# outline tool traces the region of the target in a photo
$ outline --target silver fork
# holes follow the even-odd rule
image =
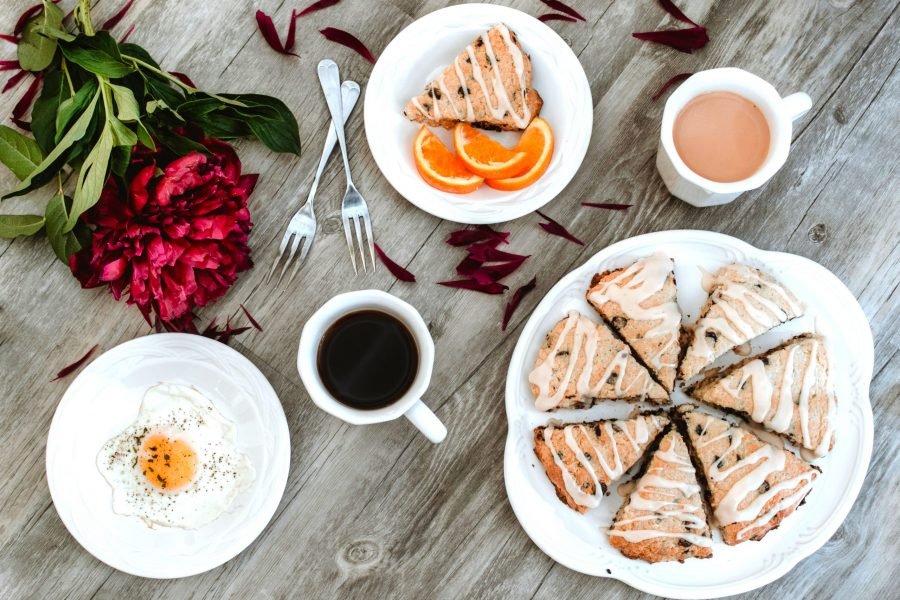
[[[330,122],[328,132],[321,157],[306,202],[291,218],[280,244],[279,252],[268,275],[267,280],[272,277],[292,237],[294,237],[290,252],[283,266],[279,278],[279,282],[283,278],[288,266],[293,260],[301,241],[303,241],[299,259],[295,264],[289,282],[293,279],[308,253],[316,234],[316,221],[314,209],[314,199],[320,179],[337,142],[334,124]],[[343,124],[347,121],[356,103],[360,93],[360,86],[354,81],[345,81],[340,86],[342,105]]]
[[[365,229],[373,270],[375,270],[375,262],[374,241],[372,233],[371,221],[366,202],[352,182],[343,125],[336,127],[337,135],[341,150],[347,184],[347,188],[343,199],[341,212],[344,230],[353,266],[354,272],[358,274],[354,253],[353,236],[351,232],[350,222],[353,222],[361,256],[363,269],[367,274],[366,260],[360,224],[361,219]],[[334,61],[327,59],[321,61],[318,65],[318,75],[333,120],[336,124],[340,121],[334,117],[342,112],[341,93],[339,93],[340,75],[338,67]]]

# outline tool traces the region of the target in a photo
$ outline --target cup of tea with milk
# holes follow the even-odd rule
[[[744,192],[761,187],[785,164],[790,147],[793,121],[805,114],[811,107],[811,99],[806,93],[796,93],[782,98],[772,85],[747,71],[735,68],[721,68],[700,72],[690,77],[669,97],[664,110],[657,159],[657,167],[669,191],[675,196],[695,206],[704,207],[728,203]]]

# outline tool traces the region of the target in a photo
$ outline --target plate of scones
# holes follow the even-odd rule
[[[859,492],[871,457],[873,429],[869,392],[874,348],[868,322],[851,292],[823,266],[800,256],[760,250],[727,235],[701,231],[666,231],[634,237],[608,247],[562,279],[540,302],[524,327],[511,360],[506,384],[506,407],[509,424],[504,469],[508,496],[517,518],[533,541],[557,562],[582,573],[615,578],[645,592],[676,598],[713,598],[750,591],[775,580],[824,544],[842,524]]]

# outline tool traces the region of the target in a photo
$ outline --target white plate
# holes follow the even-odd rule
[[[69,532],[92,556],[121,571],[142,577],[173,578],[197,574],[219,566],[246,548],[263,531],[278,505],[286,485],[290,456],[289,432],[282,406],[268,381],[252,363],[230,347],[201,336],[175,333],[152,335],[128,341],[108,351],[88,365],[69,386],[56,411],[49,432],[46,451],[47,478],[54,505]],[[208,525],[195,530],[146,526],[138,517],[117,515],[112,510],[112,490],[96,467],[96,456],[103,443],[126,428],[135,419],[145,390],[162,381],[194,386],[228,419],[237,425],[237,447],[249,456],[256,474],[252,486],[236,497],[233,508]]]
[[[732,237],[704,231],[667,231],[630,238],[606,248],[554,286],[536,308],[524,328],[511,359],[506,386],[506,409],[509,422],[504,471],[508,496],[517,518],[533,541],[552,558],[571,569],[592,575],[615,578],[643,591],[673,598],[713,598],[750,591],[777,579],[824,544],[844,521],[860,490],[872,452],[873,428],[869,389],[873,366],[873,344],[869,325],[856,299],[834,275],[818,264],[796,255],[762,251]],[[605,530],[622,502],[614,483],[599,507],[582,516],[560,502],[534,453],[532,429],[553,419],[573,421],[626,416],[634,407],[625,403],[609,403],[586,410],[561,410],[551,414],[536,411],[527,378],[547,331],[572,307],[594,317],[596,311],[585,301],[585,292],[594,273],[621,266],[660,250],[674,258],[679,302],[688,322],[693,321],[707,296],[701,287],[701,267],[711,273],[730,262],[741,262],[762,268],[788,286],[807,305],[808,315],[777,328],[754,341],[753,352],[768,348],[802,331],[817,331],[826,337],[838,405],[836,440],[833,452],[816,463],[823,469],[804,505],[761,541],[727,547],[716,532],[712,559],[689,559],[684,563],[650,563],[627,559],[610,546]],[[738,359],[730,353],[717,364]],[[685,401],[684,395],[676,391],[675,402]]]
[[[566,42],[542,22],[515,9],[488,4],[464,4],[441,9],[416,20],[397,35],[383,51],[372,72],[365,93],[365,127],[369,147],[381,172],[398,192],[421,209],[443,219],[467,224],[493,224],[515,219],[538,209],[554,198],[571,181],[584,159],[592,130],[593,112],[590,88],[581,64]],[[517,192],[502,192],[484,186],[471,194],[459,195],[442,192],[427,185],[417,173],[412,154],[413,142],[420,126],[403,117],[403,110],[410,99],[418,94],[476,37],[494,25],[502,22],[515,32],[533,64],[533,86],[541,95],[544,101],[540,116],[547,120],[553,129],[555,146],[552,161],[543,177],[531,186]],[[503,133],[496,137],[509,146],[514,145],[519,133]],[[432,129],[451,147],[451,135],[442,129]]]

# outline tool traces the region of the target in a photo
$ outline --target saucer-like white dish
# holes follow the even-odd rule
[[[47,479],[54,505],[67,529],[90,554],[118,570],[143,577],[174,578],[198,574],[223,564],[245,549],[265,528],[283,495],[289,469],[290,451],[289,431],[281,403],[265,376],[247,359],[228,346],[194,334],[155,334],[125,342],[92,361],[74,380],[60,401],[49,431],[46,452]],[[161,381],[193,386],[211,400],[219,412],[237,427],[237,448],[249,457],[256,475],[251,486],[236,497],[230,509],[208,525],[194,530],[147,526],[139,517],[114,514],[112,507],[112,489],[97,469],[97,453],[106,441],[120,433],[134,420],[146,390]]]
[[[557,283],[538,305],[524,327],[512,357],[506,384],[508,426],[504,470],[508,497],[517,517],[532,540],[554,560],[578,572],[617,579],[645,592],[675,598],[714,598],[750,591],[783,576],[802,559],[819,549],[843,522],[860,491],[872,453],[873,426],[869,392],[874,352],[870,328],[859,304],[847,288],[823,266],[796,255],[762,251],[732,237],[704,231],[668,231],[633,237],[608,247]],[[592,274],[623,266],[659,250],[674,258],[679,302],[686,322],[693,322],[707,295],[701,284],[703,271],[715,273],[723,265],[738,261],[767,270],[787,286],[807,305],[807,315],[759,337],[751,346],[754,353],[773,346],[802,331],[817,331],[826,337],[838,405],[836,437],[833,452],[814,463],[823,469],[804,505],[761,541],[735,546],[725,546],[718,531],[714,532],[713,558],[654,564],[627,559],[610,546],[606,530],[622,501],[615,482],[599,506],[582,516],[560,502],[533,451],[533,428],[553,420],[579,421],[626,416],[635,406],[624,403],[608,402],[586,410],[563,410],[548,414],[537,410],[527,380],[547,331],[571,308],[599,319],[584,297]],[[715,364],[734,362],[738,358],[731,352]],[[676,405],[688,399],[678,390],[672,397]]]
[[[588,80],[578,59],[566,42],[549,27],[535,18],[512,8],[483,4],[462,4],[435,11],[410,24],[393,39],[378,59],[366,87],[364,117],[368,145],[380,170],[395,189],[408,200],[423,210],[444,219],[466,224],[489,224],[509,221],[539,209],[560,193],[576,174],[586,154],[592,130],[593,108]],[[418,94],[460,52],[479,35],[501,21],[515,32],[533,64],[533,86],[543,97],[541,115],[553,129],[555,148],[551,163],[543,177],[527,188],[513,192],[498,191],[485,186],[469,194],[460,195],[443,192],[429,186],[417,172],[412,154],[413,142],[421,126],[404,118],[403,110],[410,99]],[[503,133],[497,137],[511,148],[520,133]],[[432,129],[451,149],[452,143],[450,133],[442,129]]]

